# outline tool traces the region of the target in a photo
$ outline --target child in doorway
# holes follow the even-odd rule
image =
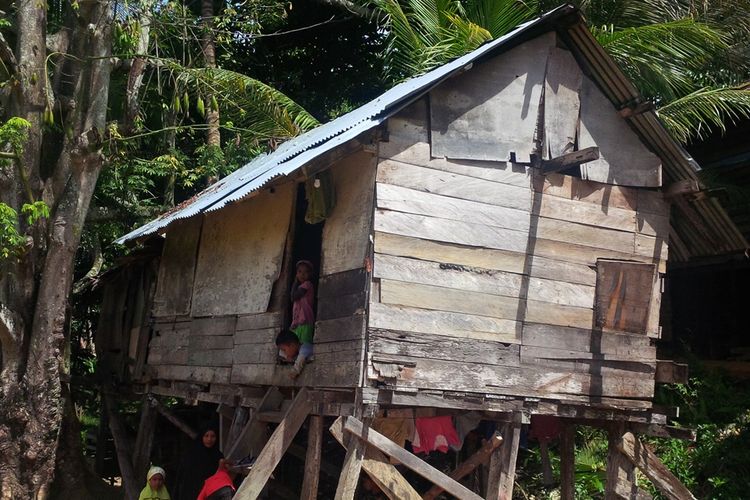
[[[293,379],[297,378],[301,372],[308,358],[312,356],[313,352],[312,343],[301,343],[297,335],[292,330],[283,330],[277,337],[275,342],[279,350],[280,356],[287,361],[294,363],[290,377]]]
[[[314,318],[313,305],[314,307],[314,287],[311,281],[313,270],[312,262],[305,260],[300,260],[296,265],[296,275],[291,292],[291,299],[293,303],[292,310],[292,322],[290,328],[297,336],[301,345],[308,344],[312,345],[313,340]]]

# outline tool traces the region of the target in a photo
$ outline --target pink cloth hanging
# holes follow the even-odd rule
[[[460,444],[460,440],[453,424],[450,416],[440,416],[438,417],[417,418],[415,423],[416,429],[415,438],[412,443],[412,448],[415,453],[428,453],[435,450],[446,453],[451,445],[456,445]]]

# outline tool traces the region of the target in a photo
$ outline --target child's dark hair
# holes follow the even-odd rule
[[[293,343],[300,344],[299,339],[295,333],[291,331],[287,330],[283,330],[276,336],[275,343],[277,346],[288,343]]]

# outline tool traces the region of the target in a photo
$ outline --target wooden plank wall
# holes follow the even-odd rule
[[[397,389],[481,392],[640,408],[649,406],[654,389],[655,351],[648,335],[594,332],[598,258],[619,259],[653,264],[662,274],[665,270],[669,226],[668,207],[658,192],[601,184],[555,173],[544,177],[523,166],[509,163],[431,158],[427,100],[420,100],[389,120],[389,141],[380,143],[374,222],[374,265],[368,329],[367,378]],[[649,336],[658,336],[659,293],[655,293],[649,312]],[[653,291],[659,291],[658,272]]]
[[[331,387],[355,387],[361,385],[363,370],[365,326],[365,316],[370,278],[367,262],[369,258],[375,176],[375,156],[360,151],[337,162],[331,169],[337,193],[336,205],[324,225],[322,247],[322,269],[317,292],[317,319],[314,341],[315,359],[307,365],[298,379],[290,380],[290,367],[277,364],[277,349],[273,340],[283,326],[279,312],[263,312],[256,314],[221,314],[203,317],[177,316],[156,318],[155,335],[150,345],[148,362],[156,378],[211,384],[228,384]],[[286,221],[281,222],[278,230],[254,233],[234,243],[238,245],[249,240],[276,241],[275,233],[286,230]],[[230,263],[236,269],[252,265],[260,256],[267,260],[264,265],[275,263],[268,251],[249,260],[241,255]],[[216,227],[224,227],[228,224],[219,219],[223,215],[235,219],[230,211],[222,210],[213,215]],[[209,252],[210,246],[202,243],[200,261],[206,263],[217,256]],[[269,209],[278,209],[277,203],[256,207],[256,213],[269,215]],[[229,241],[235,234],[221,235],[217,233],[214,237]],[[215,284],[213,290],[203,291],[218,297]],[[225,306],[216,299],[211,304]],[[220,283],[219,293],[227,287]],[[232,312],[234,306],[230,304],[227,312]],[[247,281],[259,289],[258,283]],[[283,242],[278,242],[277,247],[283,248]],[[267,248],[256,244],[252,248]]]

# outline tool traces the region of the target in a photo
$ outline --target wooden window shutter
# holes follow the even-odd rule
[[[596,305],[596,323],[598,327],[607,330],[646,334],[648,326],[649,314],[652,297],[655,272],[655,265],[635,262],[599,259],[597,263]]]

